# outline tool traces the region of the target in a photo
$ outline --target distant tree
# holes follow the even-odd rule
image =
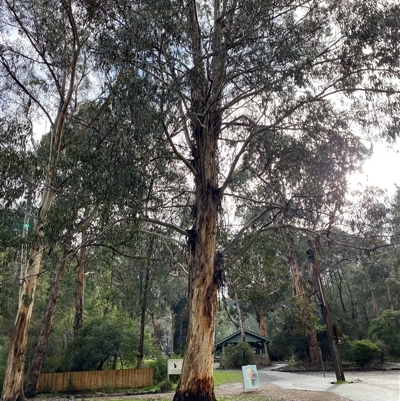
[[[69,351],[69,362],[68,366],[71,371],[94,370],[100,370],[104,368],[115,369],[118,365],[131,365],[135,362],[138,346],[139,334],[137,329],[133,325],[130,319],[127,319],[121,316],[104,315],[87,321],[78,335],[80,336],[70,344]]]
[[[277,237],[267,232],[259,236],[249,252],[246,252],[235,265],[230,268],[227,274],[228,293],[236,291],[240,302],[242,311],[247,315],[252,315],[255,319],[258,325],[258,331],[261,336],[268,337],[267,326],[267,314],[269,310],[273,310],[282,299],[282,295],[288,287],[289,273],[286,263],[281,258],[277,257],[278,250],[280,245]],[[234,294],[230,294],[231,299],[235,299]],[[242,239],[245,243],[247,238]]]
[[[391,355],[396,356],[400,356],[400,311],[393,311],[387,310],[383,311],[380,317],[372,320],[368,330],[368,337],[374,341],[379,340],[389,347],[389,351]]]

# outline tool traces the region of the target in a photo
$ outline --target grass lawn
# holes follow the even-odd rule
[[[214,382],[214,386],[216,387],[223,384],[236,383],[242,382],[242,375],[241,371],[214,370],[213,375]]]

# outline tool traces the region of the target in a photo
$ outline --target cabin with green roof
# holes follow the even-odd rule
[[[270,365],[270,360],[268,352],[268,344],[271,342],[268,339],[258,334],[251,331],[244,329],[246,341],[252,348],[256,358],[257,365]],[[241,330],[239,330],[234,333],[218,342],[215,347],[215,357],[216,361],[220,361],[221,358],[224,354],[224,349],[229,345],[235,345],[242,342],[242,337]]]

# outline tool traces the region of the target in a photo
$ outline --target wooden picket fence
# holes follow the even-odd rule
[[[45,393],[73,391],[95,391],[103,389],[132,388],[141,387],[154,384],[154,370],[151,368],[143,369],[129,369],[115,370],[93,371],[72,372],[52,373],[44,373],[40,375],[38,390],[39,393]]]

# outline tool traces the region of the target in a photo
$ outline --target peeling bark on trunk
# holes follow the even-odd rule
[[[218,284],[216,274],[216,244],[219,197],[217,182],[218,167],[217,154],[217,141],[220,129],[221,121],[220,111],[211,112],[207,106],[214,107],[209,99],[205,102],[200,101],[204,95],[199,93],[208,85],[203,86],[201,78],[198,83],[194,79],[194,85],[200,85],[196,90],[197,94],[192,101],[193,111],[192,130],[195,141],[193,165],[196,171],[195,182],[196,200],[194,216],[195,220],[193,228],[189,233],[189,322],[185,353],[180,381],[174,397],[174,401],[215,401],[213,378],[213,353]]]
[[[213,47],[214,55],[211,60],[209,72],[206,73],[201,42],[201,30],[197,15],[196,0],[190,0],[187,5],[188,23],[191,27],[190,34],[193,67],[190,78],[192,87],[191,102],[191,123],[193,159],[191,163],[195,186],[195,204],[193,212],[193,228],[188,231],[189,237],[188,243],[189,251],[188,261],[189,269],[189,278],[188,299],[189,317],[186,347],[180,380],[173,401],[215,401],[213,378],[213,357],[218,284],[216,243],[218,227],[218,218],[221,193],[218,184],[219,163],[218,158],[218,139],[221,131],[222,113],[221,107],[222,92],[225,82],[225,51],[221,50],[223,25],[220,0],[214,0],[214,18]]]
[[[41,329],[36,346],[35,351],[30,368],[28,380],[25,389],[25,395],[29,398],[35,398],[37,395],[37,389],[41,372],[48,346],[48,342],[52,326],[54,314],[55,312],[62,279],[64,275],[68,256],[70,253],[70,243],[65,246],[61,259],[59,267],[49,295],[49,299],[46,313],[43,319]]]

